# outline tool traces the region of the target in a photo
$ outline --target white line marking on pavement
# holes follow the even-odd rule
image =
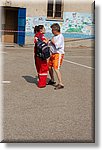
[[[0,54],[7,54],[7,52],[0,52]]]
[[[6,54],[8,53],[3,51],[2,53]]]
[[[67,57],[76,58],[94,58],[94,56],[69,56]]]
[[[2,81],[3,84],[6,84],[4,83],[10,84],[12,82],[10,81]]]
[[[86,68],[90,69],[94,69],[95,68],[84,65],[74,62],[67,60],[64,59],[64,61],[72,64],[80,66]]]

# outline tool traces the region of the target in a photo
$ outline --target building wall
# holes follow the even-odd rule
[[[35,0],[1,0],[1,4],[0,5],[3,6],[17,7],[26,8],[26,16],[27,18],[30,17],[28,18],[32,17],[30,18],[34,17],[38,17],[43,16],[47,18],[47,0],[42,0],[39,2],[40,1],[36,2]],[[63,0],[63,12],[72,12],[87,13],[92,13],[92,7],[91,7],[94,0]],[[33,36],[26,36],[25,39],[25,44],[33,44]],[[57,20],[56,21],[57,23]]]
[[[90,17],[93,10],[92,11],[92,6],[93,0],[83,1],[85,0],[73,0],[67,1],[69,0],[63,0],[63,21],[61,22],[59,22],[59,20],[52,21],[48,20],[46,20],[47,18],[46,13],[47,15],[47,8],[45,8],[46,12],[45,10],[45,15],[43,14],[44,15],[40,15],[40,12],[38,16],[37,14],[37,17],[39,20],[39,16],[46,17],[45,21],[46,23],[44,24],[46,28],[46,32],[48,32],[48,28],[49,24],[51,25],[53,23],[58,22],[60,25],[62,30],[65,31],[62,29],[65,25],[67,29],[67,27],[65,21],[67,15],[70,19],[70,22],[72,18],[69,17],[72,15],[71,12],[74,13],[72,12],[77,12],[77,13],[81,19],[80,15],[81,16],[85,18],[87,18],[88,15]],[[82,29],[83,33],[87,32],[87,34],[89,34],[93,33],[93,28],[91,24],[91,26],[89,25],[83,25]],[[32,42],[31,41],[33,40],[33,37],[29,36],[26,36],[26,40],[28,44]],[[29,16],[29,19],[37,20],[36,19],[36,15],[34,14],[35,16],[34,16],[30,18]],[[77,33],[79,29],[77,27]],[[31,23],[30,22],[29,20],[29,23],[30,24],[33,24]],[[47,7],[47,3],[46,1],[46,5]],[[73,32],[75,31],[73,28]],[[86,36],[82,36],[82,38],[84,37]],[[83,22],[82,22],[83,24],[85,23]],[[36,23],[35,25],[37,25]],[[39,22],[38,23],[39,25]],[[91,33],[88,33],[89,32]]]
[[[95,1],[93,0],[64,0],[64,12],[84,12],[91,13],[92,11],[92,7],[91,7],[93,2]]]
[[[0,5],[2,6],[6,6],[17,7],[26,8],[27,12],[26,10],[26,16],[28,17],[39,16],[43,15],[41,16],[46,16],[47,8],[47,0],[43,0],[39,2],[40,1],[36,2],[35,0],[1,0],[1,4]]]

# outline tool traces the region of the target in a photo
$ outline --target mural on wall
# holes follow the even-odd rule
[[[26,36],[30,36],[33,35],[31,34],[35,32],[33,31],[34,29],[33,28],[32,17],[27,17],[26,20]]]
[[[44,25],[44,26],[46,30],[46,34],[49,35],[50,34],[51,36],[51,30],[50,26],[54,23],[57,23],[55,22],[57,21],[46,21],[46,17],[42,16],[43,17],[27,17],[26,20],[26,36],[34,36],[34,27],[37,25]],[[63,23],[61,22],[57,22],[59,21],[56,22],[60,24],[58,25],[62,26],[61,27],[62,30]]]
[[[58,22],[61,28],[61,31],[66,38],[70,37],[74,38],[75,37],[79,37],[81,38],[86,37],[90,37],[94,36],[94,28],[93,15],[89,13],[85,13],[69,12],[64,12],[63,15],[63,22],[55,21],[47,21],[45,16],[35,17],[27,17],[26,20],[26,36],[34,36],[34,27],[37,25],[41,24],[45,26],[46,31],[46,35],[47,37],[51,37],[52,36],[51,31],[51,30],[50,26],[54,23]]]
[[[87,13],[83,13],[69,12],[64,12],[63,16],[64,20],[63,27],[63,33],[83,33],[81,34],[91,35],[95,33],[93,31],[94,27],[93,18],[92,14]]]
[[[26,20],[26,36],[34,36],[34,28],[36,25],[40,25],[40,24],[45,26],[46,18],[47,17],[27,17]]]

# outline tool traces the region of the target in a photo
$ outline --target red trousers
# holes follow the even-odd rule
[[[48,67],[47,60],[42,60],[38,57],[35,57],[35,63],[38,75],[38,86],[39,88],[47,86],[46,85],[47,79]]]

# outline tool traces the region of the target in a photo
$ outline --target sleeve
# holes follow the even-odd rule
[[[34,36],[34,43],[38,42],[37,41],[36,38],[38,37]]]
[[[40,37],[42,41],[46,40],[45,36],[43,35],[45,34],[41,34]]]

